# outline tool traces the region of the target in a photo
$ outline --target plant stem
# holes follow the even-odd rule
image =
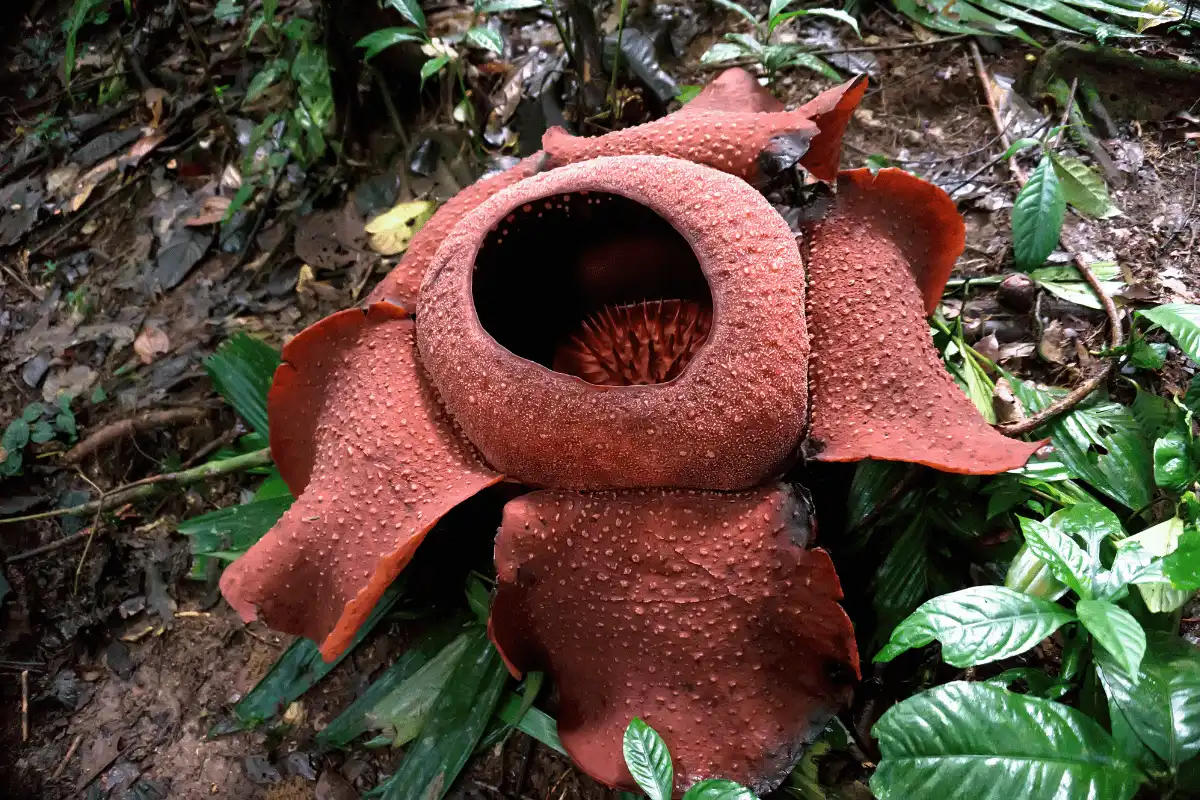
[[[259,467],[270,465],[272,461],[269,447],[257,451],[177,472],[160,474],[124,485],[109,492],[100,499],[68,508],[62,508],[30,515],[0,519],[0,524],[23,522],[106,510],[129,501],[146,497],[154,493],[158,484],[166,483],[186,485],[210,478]]]

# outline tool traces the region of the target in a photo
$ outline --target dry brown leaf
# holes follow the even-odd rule
[[[145,136],[134,143],[131,147],[127,154],[120,159],[120,166],[135,166],[147,155],[159,146],[166,139],[166,135],[157,133]]]
[[[210,196],[205,199],[199,212],[185,221],[183,225],[195,227],[216,224],[222,222],[231,203],[230,198],[218,196]]]
[[[151,365],[158,356],[169,352],[170,344],[167,334],[157,327],[145,326],[133,342],[133,347],[143,364]]]
[[[152,117],[148,127],[154,128],[158,128],[161,122],[164,102],[168,96],[167,92],[160,88],[149,88],[143,92],[143,100],[146,106],[150,109]]]
[[[70,202],[70,211],[74,212],[79,210],[87,201],[92,193],[102,180],[118,169],[118,159],[114,157],[106,160],[91,169],[80,178],[75,185],[74,194]]]

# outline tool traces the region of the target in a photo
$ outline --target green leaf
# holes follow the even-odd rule
[[[369,60],[393,45],[405,42],[425,42],[425,37],[418,29],[407,27],[394,27],[375,31],[363,37],[356,43],[356,47],[365,48],[364,59]]]
[[[909,523],[905,530],[894,542],[891,549],[877,570],[872,583],[872,605],[877,614],[882,633],[917,608],[927,595],[929,567],[929,527],[927,515],[919,512]]]
[[[422,66],[420,72],[422,86],[425,81],[445,68],[450,62],[450,56],[443,54],[427,60]]]
[[[695,85],[685,84],[679,86],[679,91],[675,99],[679,101],[681,105],[685,105],[701,93],[704,87],[701,85]]]
[[[878,460],[863,460],[857,464],[850,488],[847,501],[849,518],[847,522],[847,529],[856,528],[884,502],[890,497],[912,466],[902,462]]]
[[[987,683],[1007,689],[1018,682],[1024,684],[1026,689],[1025,694],[1051,700],[1060,698],[1072,689],[1073,685],[1068,681],[1049,675],[1041,669],[1027,667],[1010,669],[992,678],[988,679]]]
[[[757,26],[758,22],[757,18],[747,9],[732,0],[711,0],[716,5],[739,14],[749,21],[753,26]]]
[[[1098,723],[1076,710],[1051,701],[1015,694],[988,684],[953,682],[912,697],[889,709],[873,728],[883,755],[869,785],[879,800],[950,797],[980,800],[1053,797],[1057,800],[1129,800],[1144,778]]]
[[[211,356],[205,360],[205,368],[218,391],[237,413],[257,431],[265,436],[269,435],[267,412],[267,394],[281,360],[279,351],[243,333],[239,333],[225,343]]]
[[[464,37],[470,44],[497,54],[502,54],[504,49],[504,43],[499,33],[487,27],[477,26],[467,30]]]
[[[733,781],[721,779],[710,779],[701,781],[693,785],[683,796],[682,800],[757,800],[757,796],[750,790]]]
[[[297,639],[275,663],[264,677],[233,709],[235,715],[245,727],[253,727],[279,714],[338,665],[371,631],[385,617],[404,594],[405,584],[402,578],[389,586],[346,650],[332,662],[324,661],[316,644],[306,639]]]
[[[33,424],[42,417],[46,410],[44,404],[35,402],[28,405],[22,410],[21,419],[28,423]]]
[[[1149,554],[1153,558],[1163,559],[1176,551],[1185,529],[1184,521],[1179,516],[1164,521],[1117,543],[1118,552],[1112,568],[1113,574],[1122,573],[1117,577],[1125,577],[1124,573],[1129,572],[1123,565],[1129,552]],[[1152,561],[1150,567],[1140,574],[1129,574],[1126,581],[1135,583],[1149,611],[1156,613],[1170,612],[1182,606],[1190,598],[1190,593],[1174,586],[1166,572],[1168,565],[1165,560],[1157,562]],[[1153,574],[1155,564],[1160,575]]]
[[[1200,415],[1200,374],[1193,377],[1183,399],[1185,405],[1193,414]]]
[[[1014,156],[1018,153],[1030,147],[1040,147],[1042,143],[1038,138],[1025,137],[1014,141],[1000,159],[1006,161]]]
[[[700,63],[703,65],[709,65],[722,63],[740,58],[745,55],[743,48],[736,44],[725,42],[719,42],[714,44],[701,56]]]
[[[808,69],[834,81],[839,81],[843,78],[837,70],[825,61],[817,56],[807,52],[795,52],[786,59],[785,66],[798,66]]]
[[[1067,593],[1068,587],[1056,579],[1053,573],[1044,561],[1037,557],[1027,543],[1017,553],[1010,565],[1005,578],[1005,587],[1043,600],[1052,601],[1057,600]]]
[[[384,800],[436,800],[446,794],[474,750],[496,708],[509,675],[498,652],[488,640],[486,630],[481,627],[471,633],[467,647],[432,707],[419,737],[407,748],[403,761],[385,784]]]
[[[874,662],[887,662],[911,648],[922,647],[937,639],[942,643],[942,660],[955,667],[968,667],[1002,659],[1024,652],[1043,640],[1063,625],[1073,620],[1074,616],[1062,606],[998,586],[976,586],[928,600],[895,629],[888,644],[875,658]]]
[[[1135,336],[1129,345],[1129,353],[1130,363],[1134,366],[1142,369],[1159,370],[1165,365],[1169,347],[1166,343],[1150,343],[1140,336]]]
[[[289,72],[289,63],[283,59],[276,59],[257,73],[251,81],[247,89],[244,102],[252,102],[262,96],[266,90],[276,83],[282,77]]]
[[[1147,310],[1137,312],[1137,316],[1147,319],[1160,326],[1170,334],[1180,348],[1192,361],[1200,363],[1200,305],[1176,303],[1163,305]]]
[[[1189,529],[1180,537],[1177,549],[1165,558],[1163,564],[1164,572],[1175,588],[1187,591],[1200,591],[1200,531]]]
[[[506,723],[518,729],[565,756],[566,752],[558,738],[556,721],[548,715],[536,708],[528,708],[523,711],[525,704],[524,698],[514,693],[509,693],[498,710],[496,715]]]
[[[1080,160],[1051,151],[1049,155],[1067,203],[1076,209],[1093,218],[1104,219],[1120,215],[1121,211],[1113,204],[1103,179]]]
[[[16,475],[21,469],[24,449],[30,440],[31,432],[30,425],[22,418],[16,418],[8,425],[0,439],[0,475]]]
[[[1180,493],[1188,489],[1195,481],[1198,470],[1192,458],[1194,447],[1190,436],[1186,431],[1176,430],[1170,432],[1155,442],[1153,451],[1155,480],[1159,488],[1172,492]]]
[[[543,0],[476,0],[474,8],[477,14],[489,14],[537,8],[544,6]]]
[[[1032,552],[1048,566],[1055,578],[1069,587],[1081,597],[1090,597],[1092,578],[1098,566],[1094,559],[1067,535],[1052,527],[1028,518],[1020,517],[1019,521],[1027,544]]]
[[[634,779],[650,800],[671,800],[674,783],[673,767],[670,755],[664,742],[657,732],[641,719],[634,717],[628,726],[623,736],[623,752],[627,767]]]
[[[1056,249],[1065,217],[1066,202],[1061,185],[1049,158],[1043,156],[1041,161],[1015,199],[1012,215],[1014,256],[1018,269],[1028,270],[1041,266],[1049,255]]]
[[[767,17],[772,20],[784,11],[788,7],[796,0],[771,0],[768,11]]]
[[[384,0],[383,6],[392,8],[397,11],[406,19],[422,31],[425,31],[427,27],[426,19],[420,5],[419,0]]]
[[[51,423],[45,420],[39,420],[31,426],[30,435],[30,440],[36,444],[43,444],[53,439],[56,434],[55,430]]]
[[[1076,612],[1080,621],[1102,647],[1120,663],[1130,675],[1136,675],[1146,648],[1146,635],[1140,624],[1129,612],[1108,601],[1083,599],[1076,605]]]
[[[434,626],[403,653],[401,657],[380,675],[359,698],[317,734],[316,741],[323,746],[343,748],[365,733],[382,729],[386,724],[385,719],[395,719],[400,709],[412,709],[416,704],[403,702],[418,694],[418,683],[423,687],[437,685],[432,694],[434,698],[449,676],[450,670],[462,654],[466,644],[463,628],[464,617],[459,616]],[[439,658],[443,658],[444,668],[426,671],[429,665]],[[461,642],[456,657],[450,658],[451,647]]]
[[[294,501],[290,493],[284,496],[251,502],[207,513],[188,520],[179,525],[178,532],[189,537],[192,554],[200,556],[221,553],[244,553],[273,527]]]
[[[1124,528],[1119,518],[1110,510],[1094,500],[1075,503],[1057,511],[1044,520],[1044,524],[1054,528],[1060,532],[1084,542],[1091,552],[1097,552],[1100,543],[1108,539],[1122,539],[1125,535]]]
[[[1200,754],[1200,651],[1174,635],[1151,631],[1147,636],[1147,649],[1138,674],[1133,679],[1123,666],[1107,652],[1097,652],[1097,672],[1113,707],[1141,741],[1173,769]]]
[[[794,18],[801,16],[823,16],[837,20],[851,27],[861,39],[861,32],[857,21],[852,15],[841,9],[823,8],[812,8],[799,10],[776,16],[772,16],[768,31],[772,32],[780,25]]]
[[[1151,450],[1142,433],[1142,428],[1128,407],[1099,399],[1089,399],[1038,431],[1049,433],[1058,456],[1074,476],[1083,479],[1099,490],[1131,509],[1141,509],[1150,504],[1153,475]],[[1006,372],[1014,392],[1030,414],[1043,409],[1062,394],[1038,390]]]

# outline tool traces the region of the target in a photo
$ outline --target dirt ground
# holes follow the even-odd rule
[[[209,738],[209,731],[269,668],[289,640],[257,624],[244,626],[210,585],[186,579],[190,554],[174,526],[189,516],[239,501],[253,480],[229,476],[123,510],[89,542],[14,561],[12,557],[85,529],[93,520],[74,517],[0,527],[0,547],[11,592],[0,611],[0,796],[7,798],[237,798],[347,800],[374,786],[399,760],[384,750],[319,753],[312,738],[403,650],[404,631],[387,625],[286,713],[283,727]],[[299,255],[244,264],[238,247],[208,256],[171,289],[147,286],[144,273],[151,248],[210,180],[220,180],[222,154],[196,145],[212,139],[213,117],[188,121],[197,139],[171,141],[134,170],[124,189],[90,202],[88,219],[50,242],[58,229],[51,219],[3,256],[10,268],[0,284],[0,420],[12,419],[30,402],[47,397],[47,381],[87,397],[101,385],[108,399],[85,403],[75,412],[83,433],[149,408],[200,408],[201,422],[143,431],[65,470],[35,457],[22,477],[0,479],[0,517],[40,511],[96,484],[108,488],[186,461],[239,425],[214,397],[200,361],[236,330],[253,332],[276,344],[323,316],[351,304],[385,273],[387,263],[348,255],[298,292]],[[968,222],[968,246],[955,277],[995,275],[1009,267],[1012,179],[1003,162],[966,180],[1003,150],[989,144],[997,135],[966,40],[922,48],[864,53],[846,70],[869,69],[872,86],[847,135],[846,166],[858,166],[880,153],[954,191]],[[1120,136],[1104,143],[1119,170],[1113,196],[1125,215],[1097,223],[1070,216],[1065,239],[1091,260],[1118,260],[1126,275],[1124,298],[1197,301],[1200,290],[1197,238],[1197,150],[1193,117],[1120,122]],[[1077,306],[1056,306],[1056,336],[999,306],[991,290],[948,299],[946,312],[976,321],[977,341],[992,333],[1004,364],[1067,385],[1081,374],[1090,349],[1102,347],[1103,315]],[[567,761],[519,734],[474,761],[449,797],[542,799],[616,797],[571,769]],[[288,177],[277,190],[284,210],[256,231],[254,253],[266,253],[296,232],[297,240],[335,219],[306,217],[301,183]],[[984,56],[989,71],[1025,84],[1033,67],[1029,47],[997,42]],[[875,11],[862,26],[880,47],[912,37],[890,12]],[[801,102],[829,84],[807,73],[789,72],[778,89],[788,103]],[[337,212],[353,183],[334,175],[320,206]],[[691,68],[712,38],[710,33],[692,44],[697,56],[676,72],[699,83],[715,74]],[[1033,365],[1038,345],[1063,353],[1059,363]],[[19,70],[23,57],[10,51],[7,61]]]

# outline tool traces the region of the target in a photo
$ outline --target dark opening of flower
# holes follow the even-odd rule
[[[560,355],[582,336],[599,329],[618,336],[627,331],[636,337],[648,329],[630,328],[630,308],[659,309],[659,301],[686,302],[688,308],[699,308],[710,319],[712,303],[709,287],[693,249],[683,234],[651,209],[619,194],[583,191],[533,199],[514,208],[485,237],[475,257],[471,290],[475,313],[486,332],[514,355],[589,380],[565,362],[566,369],[559,369]],[[670,372],[673,362],[661,365],[645,362],[632,381],[593,380],[589,382],[623,385],[663,382],[651,376]],[[626,360],[620,344],[610,351],[613,368],[638,364]],[[649,325],[670,325],[669,320],[651,321]],[[626,321],[624,328],[610,326],[615,321]],[[603,348],[603,339],[587,338]],[[649,351],[638,347],[638,352],[643,359]]]

